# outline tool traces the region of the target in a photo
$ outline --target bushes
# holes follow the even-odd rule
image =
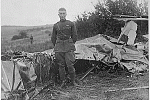
[[[45,31],[46,34],[50,34],[52,32],[48,30]]]
[[[51,36],[51,34],[52,34],[50,30],[46,30],[45,33],[49,35],[47,36]]]
[[[21,39],[20,36],[16,35],[14,35],[11,40],[14,40]]]
[[[28,38],[27,33],[26,31],[22,31],[18,34],[20,35],[14,35],[11,40],[15,40],[19,39]]]
[[[99,1],[94,7],[95,7],[95,11],[91,12],[84,12],[81,16],[77,16],[76,27],[77,25],[78,34],[78,38],[79,40],[85,38],[93,36],[99,34],[105,34],[114,37],[119,37],[121,30],[119,29],[124,26],[124,22],[113,19],[113,15],[118,15],[116,14],[124,15],[139,16],[148,15],[148,7],[146,1],[142,4],[138,4],[136,0],[105,0],[105,2],[103,3]],[[143,35],[148,33],[148,21],[139,21],[137,22],[138,26],[137,34]]]

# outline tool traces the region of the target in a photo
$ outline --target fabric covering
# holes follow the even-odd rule
[[[77,42],[75,46],[76,46],[76,52],[75,50],[76,56],[76,58],[79,59],[85,59],[94,60],[93,54],[97,54],[98,59],[96,60],[101,60],[104,56],[105,55],[109,55],[109,52],[110,54],[112,49],[112,58],[114,57],[118,59],[118,61],[122,59],[127,60],[135,60],[148,64],[148,60],[147,59],[143,54],[144,53],[139,51],[135,48],[130,48],[122,45],[118,45],[113,43],[111,43],[117,39],[111,38],[110,39],[110,40],[105,39],[102,35],[96,35],[96,36],[89,38],[87,38],[83,40]]]
[[[31,62],[29,62],[17,61],[16,65],[19,70],[19,71],[21,75],[22,80],[25,82],[34,81],[37,77],[35,73],[33,65],[32,66]]]
[[[18,90],[20,89],[24,89],[24,85],[23,82],[27,82],[32,81],[36,79],[36,77],[33,66],[32,66],[28,63],[23,62],[19,61],[14,61],[16,62],[10,61],[1,61],[1,76],[2,74],[1,79],[1,97],[2,99],[6,99],[5,95],[7,94],[5,93],[12,91],[16,89],[20,82],[21,82],[21,84],[18,89]],[[15,62],[15,67],[14,65]]]
[[[4,92],[11,91],[13,85],[13,69],[15,72],[14,73],[15,73],[14,88],[12,89],[16,89],[21,79],[21,77],[19,73],[19,71],[15,65],[15,70],[14,69],[14,65],[13,61],[1,61],[1,98],[4,99],[5,98],[4,93]]]

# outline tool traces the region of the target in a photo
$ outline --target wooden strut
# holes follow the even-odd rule
[[[80,80],[81,81],[91,72],[94,68],[98,68],[97,64],[96,66],[94,66],[88,70],[85,74]],[[96,60],[96,56],[93,54],[94,59]]]
[[[95,65],[94,67],[90,68],[80,80],[83,80],[95,67],[96,69]]]
[[[107,92],[112,92],[121,91],[130,90],[143,89],[148,89],[150,87],[148,86],[145,86],[141,87],[136,87],[126,88],[113,90],[104,91]]]
[[[13,91],[15,80],[15,62],[13,60],[14,65],[13,72],[13,78],[12,87],[11,91]]]
[[[22,82],[23,81],[20,81],[15,90],[18,90]]]
[[[40,64],[40,82],[42,82],[41,76],[41,66],[42,68],[41,64],[41,60],[40,55],[38,55],[38,59]],[[42,84],[43,84],[44,83],[42,83]]]
[[[100,68],[97,66],[98,65],[94,66],[88,70],[85,74],[80,80],[82,80],[95,68]],[[113,65],[109,65],[105,63],[102,61],[100,62],[102,62],[108,66],[112,66],[114,69],[114,66],[117,64]],[[94,54],[93,56],[96,61],[96,56]],[[104,56],[103,60],[105,58]]]

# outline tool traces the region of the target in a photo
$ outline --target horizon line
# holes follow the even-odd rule
[[[9,26],[7,27],[14,27],[12,26],[18,27],[16,26],[21,27],[25,27],[26,26],[26,27],[30,26],[34,27],[35,26],[41,26],[50,25],[54,25],[52,24],[43,24],[41,25],[1,25],[1,27],[7,26],[5,27]]]

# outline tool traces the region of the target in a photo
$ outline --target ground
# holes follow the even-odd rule
[[[146,72],[142,74],[144,75],[133,74],[132,76],[128,76],[124,74],[119,75],[109,74],[106,72],[102,71],[98,74],[90,73],[86,78],[81,81],[80,86],[76,87],[72,87],[70,86],[63,89],[58,89],[56,90],[49,87],[50,91],[47,91],[47,89],[35,98],[35,100],[75,100],[149,100],[149,89],[147,88],[126,90],[122,90],[120,89],[127,88],[140,87],[149,86],[149,72]],[[108,91],[110,90],[115,90],[117,91]],[[120,90],[117,90],[118,88]],[[40,88],[39,86],[38,88]]]

